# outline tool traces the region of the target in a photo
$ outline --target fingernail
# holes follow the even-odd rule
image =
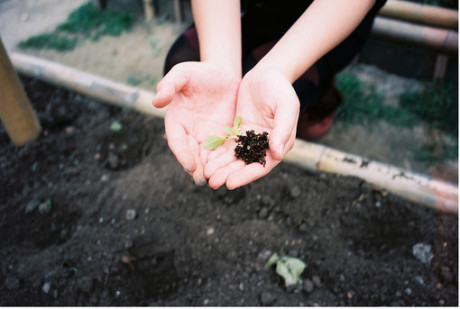
[[[205,178],[200,177],[196,179],[194,179],[196,185],[198,186],[202,186],[206,184],[207,182]]]
[[[185,171],[185,172],[190,173],[194,170],[192,170],[192,166],[191,164],[187,164],[183,166],[183,167]]]

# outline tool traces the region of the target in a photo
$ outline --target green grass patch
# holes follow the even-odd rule
[[[344,96],[344,102],[337,110],[336,115],[336,119],[346,126],[350,124],[356,124],[365,125],[371,129],[381,120],[385,121],[396,126],[407,126],[412,127],[418,122],[418,118],[409,111],[383,104],[382,103],[384,95],[376,91],[375,87],[363,83],[354,76],[347,73],[340,73],[337,77],[337,86]]]
[[[77,46],[78,42],[88,39],[96,41],[104,35],[119,36],[122,32],[131,30],[134,19],[134,14],[112,10],[98,11],[92,2],[88,2],[75,10],[70,14],[65,22],[57,26],[53,32],[41,34],[30,38],[19,43],[19,48],[54,49],[60,51],[66,51],[71,50]]]
[[[383,94],[376,91],[374,87],[360,81],[354,76],[347,73],[340,73],[337,77],[337,86],[344,96],[344,103],[337,109],[336,118],[345,128],[348,124],[363,125],[370,129],[381,120],[395,126],[409,128],[423,124],[427,127],[428,132],[431,136],[430,141],[421,147],[414,156],[419,160],[434,163],[449,159],[456,159],[458,155],[458,90],[454,82],[429,82],[425,83],[422,91],[416,92],[406,92],[401,95],[398,108],[382,104]],[[443,134],[435,133],[440,130]]]
[[[434,82],[425,83],[422,92],[408,92],[403,94],[400,99],[400,107],[409,111],[427,123],[433,128],[439,129],[456,136],[458,135],[458,98],[457,94],[458,90],[453,82],[443,82],[438,81]]]
[[[72,37],[63,36],[53,32],[54,33],[46,33],[34,36],[26,40],[19,43],[19,47],[22,48],[49,49],[54,49],[60,51],[66,51],[74,49],[77,44],[78,38]]]

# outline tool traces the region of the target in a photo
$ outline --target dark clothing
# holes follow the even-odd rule
[[[243,74],[249,71],[276,43],[309,6],[313,1],[299,0],[241,0],[242,50],[242,58]],[[373,7],[355,30],[341,43],[320,59],[299,78],[293,85],[299,98],[302,107],[312,111],[320,118],[334,111],[341,102],[321,104],[321,98],[334,87],[334,76],[352,61],[364,44],[368,37],[373,23],[374,18],[380,8],[385,4],[386,0],[377,0]],[[183,33],[173,45],[166,60],[165,73],[177,63],[185,61],[199,61],[199,49],[197,33],[193,25]]]

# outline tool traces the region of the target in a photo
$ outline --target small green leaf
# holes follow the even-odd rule
[[[242,121],[242,117],[241,116],[237,116],[236,118],[235,116],[234,123],[234,128],[237,132]]]
[[[237,131],[236,133],[235,130],[227,126],[225,126],[224,129],[227,134],[232,135],[237,135]]]
[[[33,163],[32,167],[32,171],[36,172],[35,171],[37,170],[38,162],[37,161]]]
[[[115,120],[116,121],[113,121],[110,127],[110,130],[114,132],[118,132],[122,130],[122,125],[119,121]]]
[[[302,260],[288,256],[280,256],[275,252],[269,259],[265,266],[266,268],[270,268],[271,266],[276,264],[276,273],[284,279],[286,287],[292,285],[298,284],[302,282],[300,276],[306,267],[307,265]]]
[[[272,266],[277,263],[280,258],[280,256],[276,253],[272,254],[271,256],[265,265],[265,269],[266,267],[267,269],[271,267]]]
[[[226,137],[225,136],[211,135],[213,136],[208,136],[204,142],[204,147],[209,150],[211,150],[215,149],[221,145],[223,144],[226,139]]]

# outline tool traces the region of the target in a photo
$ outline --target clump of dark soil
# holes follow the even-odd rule
[[[237,144],[235,148],[235,154],[236,158],[241,159],[247,164],[257,162],[265,166],[266,162],[265,158],[266,154],[266,150],[269,149],[268,133],[264,131],[263,133],[255,134],[254,130],[246,131],[246,135],[238,135],[236,140]]]
[[[164,121],[103,104],[77,94],[23,77],[25,88],[43,126],[43,132],[39,139],[21,148],[13,146],[4,130],[0,125],[0,302],[1,306],[142,306],[216,306],[220,305],[249,306],[268,305],[289,306],[420,306],[458,306],[458,216],[436,212],[385,193],[358,179],[327,174],[313,174],[282,162],[265,178],[233,191],[196,186],[171,153],[164,137]],[[304,284],[287,290],[278,275],[263,266],[274,252],[299,258],[308,264],[302,276]],[[117,133],[110,129],[114,120],[120,122],[123,128]],[[414,254],[414,247],[425,250],[422,255]]]

